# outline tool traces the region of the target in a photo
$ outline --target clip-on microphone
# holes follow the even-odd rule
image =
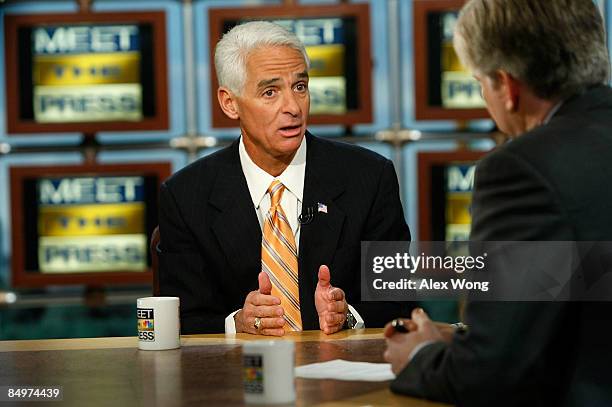
[[[314,207],[306,207],[298,217],[298,223],[301,225],[305,225],[310,223],[314,220],[315,212]]]

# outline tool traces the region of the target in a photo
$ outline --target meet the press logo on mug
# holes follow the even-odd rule
[[[154,321],[154,309],[150,308],[137,308],[138,328],[138,335],[140,341],[145,341],[155,342]]]
[[[264,390],[263,383],[263,361],[261,355],[243,355],[243,374],[244,392],[252,394],[263,394]]]

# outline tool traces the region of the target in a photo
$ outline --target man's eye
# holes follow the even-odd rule
[[[274,90],[270,89],[269,89],[264,92],[264,96],[269,97],[270,97],[274,96],[275,92]]]
[[[306,84],[302,83],[296,85],[296,90],[302,92],[307,90],[307,88]]]

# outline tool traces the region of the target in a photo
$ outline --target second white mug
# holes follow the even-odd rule
[[[246,403],[266,404],[281,403],[291,403],[295,401],[294,365],[295,353],[295,346],[293,341],[287,340],[255,340],[243,343],[243,378],[245,399]]]

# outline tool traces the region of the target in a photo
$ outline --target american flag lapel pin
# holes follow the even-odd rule
[[[320,213],[328,213],[327,207],[328,206],[322,203],[318,203],[317,206],[319,214]]]

